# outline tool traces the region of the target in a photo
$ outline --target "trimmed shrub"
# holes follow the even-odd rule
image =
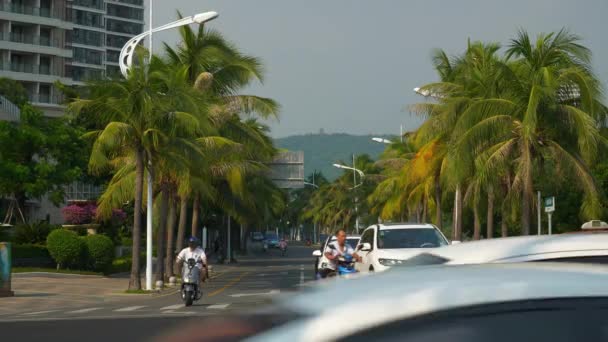
[[[47,247],[51,255],[57,264],[57,268],[73,266],[82,264],[86,256],[85,254],[86,250],[84,241],[74,232],[63,229],[57,229],[50,233],[47,238]]]
[[[52,225],[44,221],[40,221],[35,223],[29,224],[21,224],[16,226],[14,232],[13,241],[18,244],[44,244],[50,232],[58,228],[58,226]]]
[[[51,258],[48,250],[45,246],[41,245],[27,244],[14,244],[11,246],[12,250],[12,259],[19,258]]]
[[[46,246],[29,244],[12,244],[12,265],[15,267],[52,267],[54,264],[53,260]]]
[[[125,257],[123,258],[119,258],[112,261],[111,265],[107,271],[108,274],[121,273],[129,272],[131,271],[132,261],[131,257]]]
[[[93,270],[98,271],[106,271],[111,264],[114,258],[114,245],[111,239],[104,235],[90,235],[83,238],[86,246],[89,263]]]

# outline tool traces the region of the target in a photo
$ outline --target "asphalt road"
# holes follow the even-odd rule
[[[10,338],[28,341],[46,339],[68,341],[110,341],[147,341],[170,331],[181,324],[194,322],[198,325],[213,322],[220,318],[250,315],[264,316],[256,313],[281,296],[298,291],[302,284],[313,279],[313,261],[311,256],[312,248],[301,246],[289,246],[288,256],[280,256],[279,250],[272,250],[267,253],[257,251],[246,257],[239,258],[236,264],[216,265],[217,272],[215,277],[204,286],[204,297],[189,308],[184,306],[177,288],[165,292],[159,295],[126,296],[120,300],[77,307],[72,306],[64,308],[58,305],[43,311],[31,311],[27,307],[17,308],[10,312],[0,314],[0,335],[3,340]]]

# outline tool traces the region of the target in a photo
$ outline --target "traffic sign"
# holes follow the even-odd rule
[[[547,213],[551,213],[555,211],[555,197],[546,197],[544,201],[545,212]]]

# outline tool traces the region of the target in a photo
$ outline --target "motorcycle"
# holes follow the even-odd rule
[[[287,251],[287,247],[285,246],[281,246],[280,248],[281,252],[281,256],[285,256]]]
[[[340,255],[337,260],[337,264],[336,275],[343,276],[341,275],[346,275],[350,274],[357,273],[356,269],[355,268],[355,261],[352,255],[348,254],[344,254],[346,255]],[[334,246],[330,244],[329,248],[336,250]]]
[[[265,241],[264,240],[262,248],[264,253],[268,252],[268,243]]]
[[[182,271],[182,275],[181,296],[186,306],[191,306],[193,302],[201,299],[203,294],[200,288],[200,269],[196,265],[197,262],[192,257],[184,263]]]

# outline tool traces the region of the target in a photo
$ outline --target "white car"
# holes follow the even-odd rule
[[[415,224],[396,223],[392,224],[379,224],[371,226],[365,230],[361,236],[361,239],[356,249],[356,253],[363,259],[355,264],[355,268],[360,272],[383,271],[392,266],[400,264],[405,260],[419,254],[423,251],[449,245],[448,241],[439,229],[433,225],[429,224]]]
[[[315,257],[314,266],[315,264],[315,275],[317,274],[319,269],[326,268],[329,261],[325,255],[324,252],[328,244],[336,240],[336,236],[331,234],[326,240],[322,246],[320,250],[315,250],[312,255]],[[346,244],[350,245],[353,249],[357,247],[359,243],[360,239],[360,235],[347,235],[346,240]]]
[[[570,234],[510,237],[490,239],[468,242],[450,246],[423,253],[408,260],[402,265],[421,265],[444,264],[448,265],[490,263],[503,263],[541,261],[571,262],[604,263],[608,264],[608,233],[581,232]]]
[[[600,265],[558,263],[514,263],[510,264],[491,264],[395,268],[372,277],[367,276],[351,279],[326,282],[299,295],[286,297],[279,303],[277,312],[290,312],[294,320],[252,338],[248,341],[280,342],[285,341],[421,341],[425,342],[538,341],[608,341],[608,268]]]

